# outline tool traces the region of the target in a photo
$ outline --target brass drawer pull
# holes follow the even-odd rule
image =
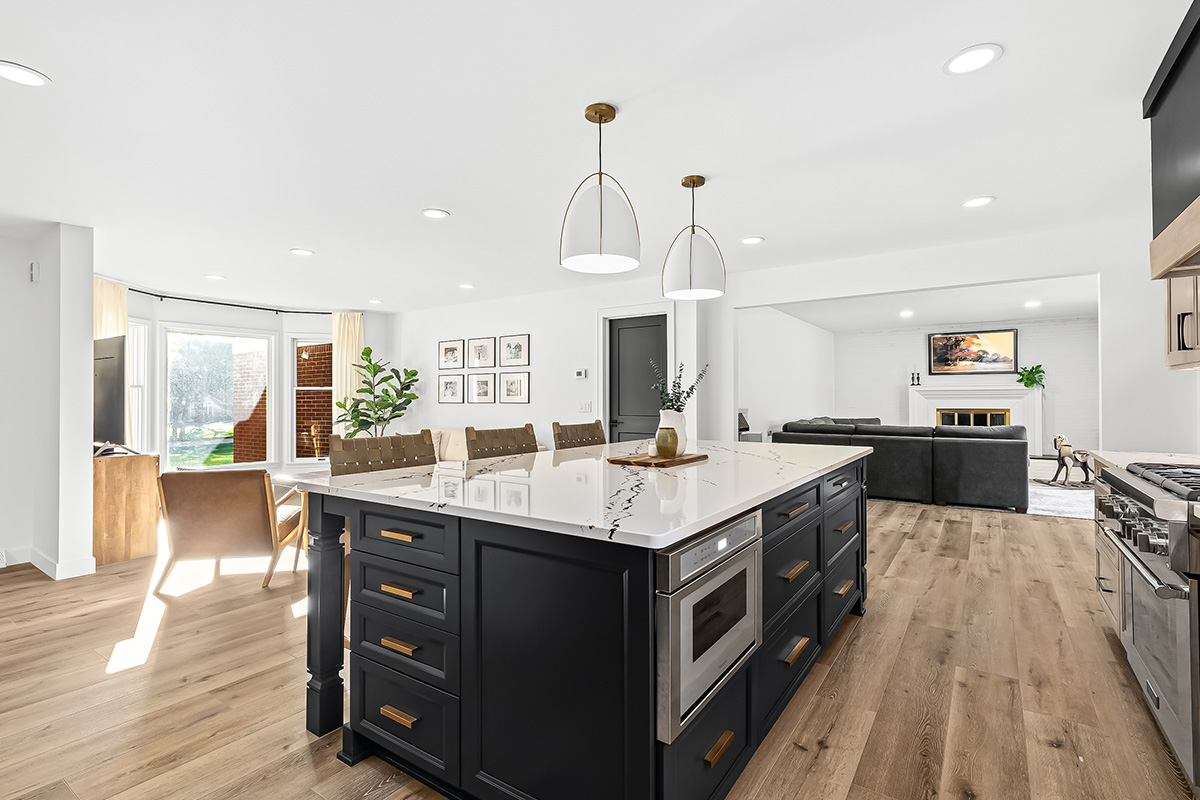
[[[810,643],[810,637],[802,637],[798,643],[789,654],[788,656],[783,659],[787,666],[793,666],[801,654],[806,650]]]
[[[854,525],[854,520],[849,520],[842,525],[835,529],[839,533],[844,534],[848,532]]]
[[[784,577],[789,582],[791,582],[808,568],[810,561],[804,560],[795,565]]]
[[[410,644],[391,637],[383,637],[381,640],[381,645],[388,648],[401,653],[407,656],[412,656],[419,646]]]
[[[841,479],[841,480],[833,482],[833,486],[839,489],[843,488],[850,483],[850,479]]]
[[[807,502],[803,502],[791,509],[782,513],[790,520],[794,518],[808,508],[810,504]]]
[[[734,733],[728,730],[723,733],[704,758],[705,763],[710,767],[715,766],[734,739]]]
[[[420,589],[411,589],[406,587],[387,584],[381,584],[381,591],[408,599],[413,599],[416,594],[420,592]]]
[[[419,534],[411,534],[406,532],[388,529],[385,529],[380,532],[381,537],[406,542],[412,542],[421,535]]]
[[[834,593],[840,597],[844,597],[851,589],[855,585],[855,581],[851,578]]]
[[[414,724],[418,721],[418,717],[405,713],[389,705],[385,705],[380,708],[380,713],[384,716],[410,729],[413,728]]]

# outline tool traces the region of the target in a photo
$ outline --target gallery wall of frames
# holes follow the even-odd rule
[[[530,402],[530,371],[503,371],[530,366],[530,334],[508,335],[476,338],[445,340],[438,343],[438,402],[445,404],[489,404],[494,403],[525,404]],[[465,370],[456,375],[455,370]]]

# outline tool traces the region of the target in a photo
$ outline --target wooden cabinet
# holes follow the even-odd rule
[[[1165,339],[1167,365],[1173,369],[1188,369],[1200,367],[1200,321],[1198,317],[1200,294],[1197,277],[1173,277],[1164,281],[1165,297]]]
[[[157,482],[159,474],[159,457],[155,455],[111,455],[93,458],[93,553],[98,566],[155,555],[157,551],[159,502]]]

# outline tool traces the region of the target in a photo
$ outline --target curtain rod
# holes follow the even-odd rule
[[[278,314],[302,314],[331,316],[332,312],[324,311],[312,311],[281,309],[218,301],[168,295],[128,286],[128,291],[157,298],[161,301],[166,300],[171,300],[198,303],[260,311],[271,312]]]

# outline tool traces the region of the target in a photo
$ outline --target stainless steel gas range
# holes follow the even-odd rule
[[[1196,781],[1200,773],[1200,619],[1197,580],[1200,576],[1200,458],[1194,463],[1128,462],[1103,454],[1095,457],[1097,467],[1096,490],[1096,584],[1103,606],[1120,636],[1129,665],[1139,681],[1148,704],[1192,784],[1193,794],[1200,797]]]

